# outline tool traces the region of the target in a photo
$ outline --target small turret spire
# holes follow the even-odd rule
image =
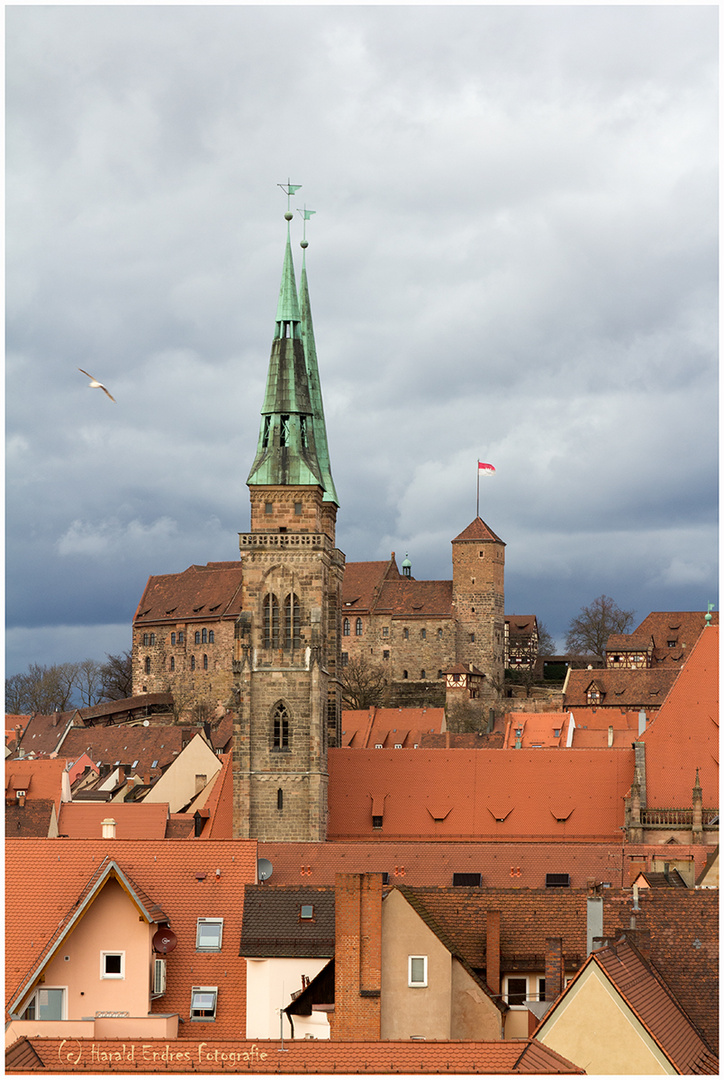
[[[323,501],[340,505],[332,476],[325,421],[309,295],[306,267],[306,250],[308,243],[306,236],[306,223],[316,211],[308,210],[306,205],[301,213],[304,223],[302,245],[303,254],[300,289],[301,330],[304,348],[315,436],[315,444],[318,460],[322,475],[324,491]]]

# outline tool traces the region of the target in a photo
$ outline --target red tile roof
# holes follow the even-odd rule
[[[648,640],[653,639],[654,649],[652,662],[654,666],[670,666],[679,667],[686,660],[706,625],[704,612],[651,612],[630,636],[637,639],[642,637]],[[719,626],[719,612],[712,612],[712,626]],[[675,642],[671,647],[669,641]]]
[[[354,750],[339,748],[329,750],[328,837],[333,840],[373,838],[422,839],[606,839],[620,837],[624,810],[623,799],[633,780],[634,750],[571,750],[564,753],[546,750]],[[372,799],[384,799],[383,832],[372,828]]]
[[[133,766],[133,772],[145,777],[152,773],[159,776],[162,769],[176,759],[184,747],[197,732],[197,728],[185,728],[173,725],[129,726],[113,726],[71,728],[62,743],[59,751],[64,758],[75,758],[86,752],[93,762],[113,765],[117,762]]]
[[[491,540],[503,543],[500,539],[480,517],[476,517],[457,537],[454,538],[453,542],[471,540]]]
[[[452,580],[428,580],[420,581],[404,577],[397,581],[386,581],[381,587],[373,609],[378,614],[388,613],[392,615],[408,619],[416,617],[452,617]]]
[[[55,751],[68,725],[72,723],[75,710],[69,712],[46,714],[35,713],[29,718],[22,735],[19,745],[26,755],[49,755]]]
[[[153,1012],[178,1012],[182,1018],[189,1015],[191,985],[220,985],[218,1013],[213,1033],[225,1038],[238,1034],[245,1018],[245,965],[237,956],[242,917],[244,885],[256,881],[256,841],[209,841],[203,844],[185,840],[45,840],[27,839],[6,841],[6,1000],[11,1001],[49,948],[75,908],[76,902],[89,888],[103,863],[111,857],[140,891],[162,908],[179,940],[168,973],[167,994],[153,1002]],[[223,949],[218,953],[199,954],[195,951],[197,918],[211,915],[225,918]],[[199,1037],[192,1024],[181,1025],[182,1038]]]
[[[539,889],[545,886],[545,876],[555,864],[561,871],[569,874],[572,888],[585,888],[589,880],[608,882],[615,888],[629,885],[628,853],[643,854],[644,860],[653,853],[661,854],[661,846],[622,846],[619,839],[606,843],[515,842],[393,841],[381,839],[366,841],[344,841],[320,843],[259,842],[259,855],[269,860],[273,867],[272,882],[277,885],[334,885],[336,872],[388,872],[390,884],[401,883],[413,886],[451,886],[454,872],[482,873],[483,886],[494,888]],[[691,856],[695,849],[679,847],[676,856]],[[707,849],[701,849],[699,860],[701,868],[705,865]]]
[[[711,626],[703,631],[662,707],[643,735],[646,757],[648,807],[689,807],[692,803],[692,789],[698,768],[705,808],[718,807],[719,700],[718,687],[719,659],[719,626]]]
[[[74,839],[91,839],[100,840],[102,836],[101,822],[108,818],[116,821],[116,838],[123,840],[144,840],[163,839],[166,834],[166,828],[169,812],[168,803],[120,803],[72,802],[62,804],[59,821],[59,834]]]
[[[393,747],[395,743],[402,742],[404,747],[410,747],[419,741],[422,733],[440,733],[443,724],[445,712],[444,708],[382,708],[372,707],[368,709],[342,711],[342,746],[360,748],[369,747],[381,742],[386,746]]]
[[[355,611],[366,611],[372,607],[375,595],[385,579],[394,580],[401,577],[395,561],[394,552],[389,561],[364,562],[346,562],[342,591],[342,607],[353,606]]]
[[[236,618],[241,611],[242,566],[241,562],[214,562],[205,566],[193,565],[181,573],[150,576],[134,617],[134,626],[140,626],[168,622],[226,618]]]
[[[655,710],[661,706],[678,673],[676,669],[632,669],[598,668],[592,670],[569,668],[564,687],[564,709],[574,709],[588,705],[587,690],[593,682],[605,694],[599,707],[632,710],[636,709]]]
[[[24,805],[14,804],[6,806],[5,815],[5,837],[46,837],[57,834],[57,820],[54,799],[40,799],[28,800]]]
[[[27,800],[52,799],[56,807],[56,813],[59,813],[62,794],[62,781],[67,765],[65,757],[50,759],[7,759],[5,763],[6,767],[6,798],[14,798],[16,790],[25,790]]]
[[[718,1074],[717,1060],[708,1047],[665,982],[652,965],[646,962],[636,947],[625,938],[592,954],[585,967],[594,964],[602,970],[679,1074]],[[581,971],[546,1019],[553,1019],[557,1008],[573,990],[582,976]]]
[[[224,1041],[223,1036],[203,1043],[198,1036],[189,1046],[187,1059],[170,1061],[158,1050],[156,1059],[149,1057],[157,1047],[112,1040],[76,1040],[73,1045],[80,1058],[72,1072],[106,1072],[198,1074],[240,1072],[301,1075],[316,1074],[340,1076],[363,1073],[375,1075],[399,1074],[408,1075],[437,1074],[457,1075],[558,1074],[584,1074],[582,1070],[548,1048],[530,1039],[489,1041],[423,1042],[412,1041],[342,1042],[327,1040],[286,1040],[283,1047],[278,1041]],[[56,1072],[61,1048],[61,1039],[29,1039],[22,1048],[11,1047],[8,1052],[8,1073],[34,1067],[32,1053],[38,1056],[47,1070]],[[173,1050],[180,1046],[177,1042],[168,1044]],[[132,1047],[134,1060],[127,1060]]]

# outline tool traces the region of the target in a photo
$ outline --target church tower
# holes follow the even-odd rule
[[[243,576],[242,613],[237,621],[233,662],[239,701],[234,733],[234,837],[273,840],[317,841],[326,839],[328,745],[339,744],[341,705],[338,677],[340,658],[339,618],[344,556],[334,545],[338,500],[331,474],[304,256],[300,298],[297,293],[290,238],[291,211],[288,207],[286,249],[256,455],[247,480],[251,503],[251,528],[239,536]],[[290,199],[297,186],[283,186]],[[305,226],[311,211],[304,211]]]

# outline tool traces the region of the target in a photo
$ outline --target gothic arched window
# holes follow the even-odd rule
[[[350,622],[348,618],[344,618],[343,623],[343,636],[350,636]]]
[[[362,628],[362,619],[358,617],[356,620],[356,625],[355,632],[356,636],[361,636],[363,631]]]
[[[285,648],[297,648],[301,646],[300,627],[301,620],[299,600],[295,593],[289,593],[285,600],[284,612],[285,622],[284,632]]]
[[[209,644],[213,644],[214,642],[214,632],[213,630],[209,630],[208,636],[208,640]]]
[[[191,656],[190,665],[192,671],[195,671],[196,665],[196,661],[195,656]]]
[[[203,666],[204,670],[208,670],[208,655],[204,653],[203,660]]]
[[[271,647],[278,648],[279,644],[279,605],[276,596],[269,592],[264,598],[263,607],[263,639],[264,647]]]
[[[145,659],[145,663],[144,665],[146,674],[149,674],[151,670],[151,662],[150,657],[147,656]]]
[[[285,706],[280,702],[275,708],[273,714],[273,746],[275,750],[285,750],[289,749],[289,713]]]
[[[197,630],[194,635],[194,643],[199,645],[201,640],[200,636],[200,632]]]
[[[207,643],[208,639],[208,633],[206,628],[203,628],[201,634],[201,643]]]

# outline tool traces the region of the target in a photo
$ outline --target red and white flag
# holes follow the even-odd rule
[[[485,463],[478,460],[478,470],[480,471],[495,472],[495,467],[491,464]]]

